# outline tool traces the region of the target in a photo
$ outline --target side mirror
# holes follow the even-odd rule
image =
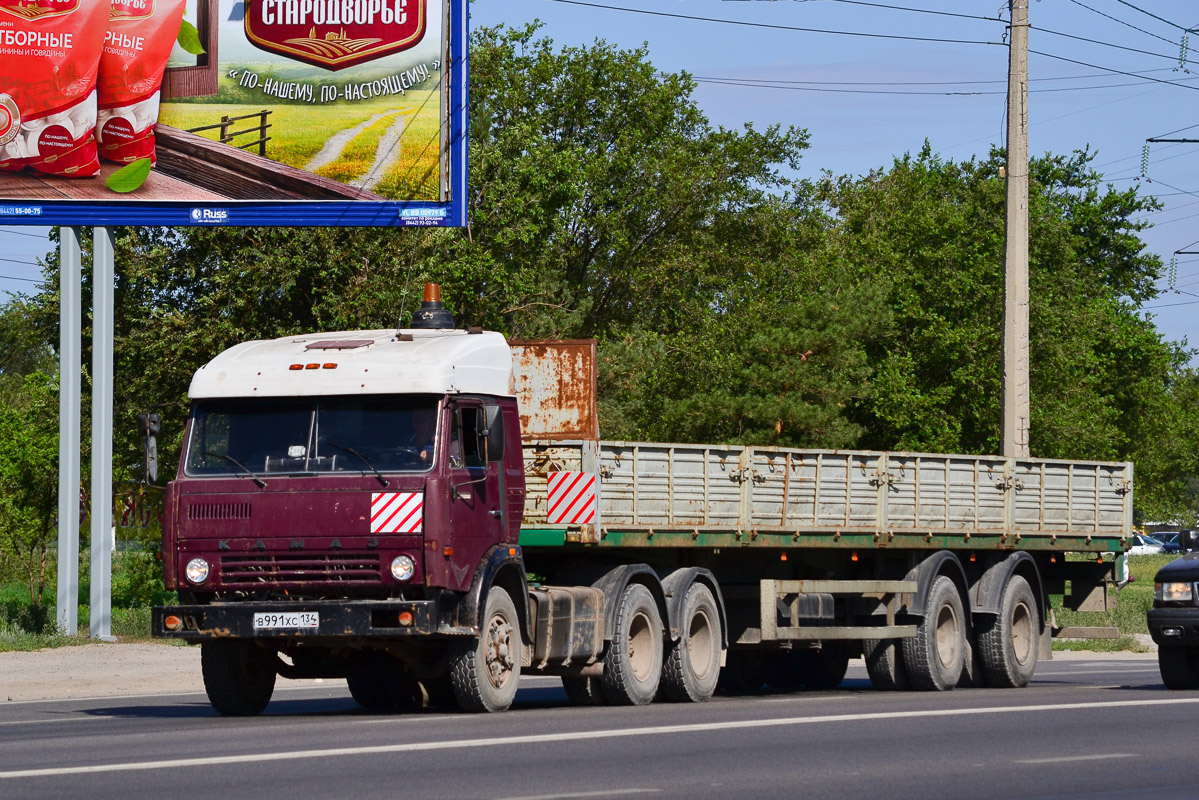
[[[480,449],[484,456],[485,461],[490,462],[502,461],[504,457],[505,441],[504,420],[502,410],[498,405],[487,405],[481,409],[478,429],[480,440]]]
[[[143,441],[143,445],[146,483],[156,483],[158,474],[158,466],[156,436],[161,432],[161,416],[156,413],[138,414],[138,429]]]

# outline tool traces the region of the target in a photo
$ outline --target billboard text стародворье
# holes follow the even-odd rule
[[[166,69],[155,136],[156,163],[147,180],[131,192],[119,193],[105,185],[120,164],[102,162],[99,175],[81,178],[25,171],[0,173],[0,224],[61,225],[298,225],[442,226],[466,224],[466,0],[186,0],[185,21],[195,26],[207,54],[195,57],[176,45]],[[0,53],[4,52],[6,18],[64,14],[86,0],[0,0]],[[26,122],[26,147],[57,120],[54,114]],[[7,86],[0,86],[0,132],[13,122]],[[120,4],[150,7],[163,0],[115,0]],[[46,45],[32,39],[21,44]]]

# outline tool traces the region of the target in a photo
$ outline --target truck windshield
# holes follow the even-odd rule
[[[372,396],[198,400],[194,405],[184,473],[194,476],[239,473],[238,463],[256,475],[266,473],[356,472],[391,471],[423,472],[432,468],[434,461],[438,400],[435,396],[415,395],[396,398]]]

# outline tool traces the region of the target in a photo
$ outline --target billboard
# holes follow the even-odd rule
[[[467,0],[112,0],[97,81],[90,55],[94,42],[83,19],[93,0],[0,0],[0,225],[144,225],[465,226],[467,134]],[[156,44],[148,21],[156,14],[170,38]],[[83,155],[93,130],[98,149],[98,168]],[[152,62],[154,48],[161,49],[166,72]],[[184,19],[176,42],[177,18]]]

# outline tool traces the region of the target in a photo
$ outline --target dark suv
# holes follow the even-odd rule
[[[1154,641],[1158,646],[1159,669],[1166,687],[1172,689],[1199,689],[1199,552],[1192,552],[1199,544],[1199,532],[1192,530],[1180,531],[1178,545],[1188,551],[1184,556],[1163,566],[1155,576],[1154,599],[1153,607],[1148,612],[1148,627]]]

